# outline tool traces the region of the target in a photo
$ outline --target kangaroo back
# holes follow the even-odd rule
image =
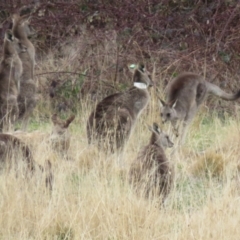
[[[29,79],[33,79],[33,75],[35,60],[35,49],[33,45],[29,39],[28,38],[31,34],[30,25],[29,27],[30,21],[30,17],[29,15],[25,15],[21,16],[18,14],[14,14],[12,18],[13,18],[13,26],[12,30],[15,37],[19,39],[20,43],[24,45],[26,49],[26,52],[22,53],[19,54],[20,57],[24,65],[23,68],[23,78],[27,80]]]
[[[44,167],[38,164],[34,159],[31,151],[27,144],[18,138],[13,135],[9,134],[0,134],[0,163],[1,163],[3,167],[9,166],[11,168],[15,166],[17,171],[19,168],[20,163],[19,156],[19,152],[21,156],[21,160],[23,160],[27,166],[27,168],[25,174],[27,176],[32,176],[39,168],[42,173],[45,173],[45,183],[46,187],[52,190],[53,179],[53,175],[51,166],[51,162],[49,160],[45,161],[45,163]]]
[[[23,67],[23,71],[20,82],[20,92],[18,97],[19,113],[19,118],[23,120],[22,128],[26,130],[28,123],[29,118],[32,112],[36,105],[36,84],[33,78],[34,76],[35,54],[35,49],[28,37],[30,34],[30,29],[29,25],[30,17],[29,15],[25,15],[21,16],[18,14],[14,14],[12,18],[13,20],[13,25],[12,29],[14,36],[18,38],[21,44],[25,46],[26,50],[25,52],[19,52],[19,56],[22,62]]]
[[[99,147],[106,146],[111,149],[112,153],[116,149],[121,149],[126,141],[129,137],[135,123],[137,119],[140,115],[143,109],[147,106],[149,99],[149,94],[147,88],[153,84],[148,75],[148,74],[143,65],[139,65],[133,72],[133,81],[134,87],[132,87],[126,91],[114,94],[107,97],[98,103],[95,109],[90,115],[87,122],[87,129],[88,143],[91,143],[93,139],[97,140]]]
[[[1,128],[8,128],[5,130],[11,130],[11,125],[18,117],[18,107],[17,102],[18,90],[18,86],[22,72],[22,63],[18,55],[19,51],[25,51],[21,49],[18,39],[13,36],[12,32],[9,28],[5,33],[3,51],[3,57],[2,61],[0,65],[0,122]]]
[[[180,100],[189,98],[193,96],[194,100],[195,98],[196,90],[199,83],[203,83],[205,81],[199,75],[192,73],[182,73],[168,84],[166,93],[167,103],[169,103],[173,101],[176,101],[176,99]]]
[[[230,94],[225,92],[219,87],[214,84],[210,83],[211,82],[206,82],[207,88],[208,93],[212,94],[221,98],[225,100],[233,101],[238,99],[239,97],[240,99],[240,89],[237,93],[233,94]]]
[[[1,147],[1,153],[0,158],[2,163],[5,163],[7,155],[8,156],[9,156],[11,160],[14,156],[14,154],[20,151],[22,154],[23,160],[26,161],[27,165],[29,171],[32,172],[35,170],[34,162],[32,154],[29,148],[26,144],[16,137],[12,135],[8,134],[0,134],[0,142],[2,143],[0,149]]]

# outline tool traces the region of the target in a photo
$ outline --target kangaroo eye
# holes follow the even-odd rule
[[[170,113],[168,113],[166,114],[167,118],[170,118],[171,114],[170,116]]]
[[[163,117],[163,113],[160,113],[160,116]]]

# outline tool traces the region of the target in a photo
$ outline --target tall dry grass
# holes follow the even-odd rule
[[[140,148],[148,143],[151,134],[143,123],[159,120],[150,106],[148,110],[150,114],[146,115],[139,120],[127,146],[119,160],[117,155],[107,155],[98,151],[95,146],[88,146],[85,129],[86,117],[91,109],[86,106],[83,113],[79,112],[78,117],[71,127],[72,139],[72,145],[69,153],[74,161],[67,161],[51,150],[44,140],[41,142],[33,136],[32,141],[35,150],[34,155],[37,162],[42,163],[48,158],[53,165],[55,179],[52,193],[45,189],[43,180],[38,176],[33,177],[30,181],[20,177],[16,179],[14,174],[2,174],[0,183],[1,201],[0,235],[2,239],[238,239],[240,231],[238,225],[240,220],[239,199],[239,185],[238,174],[240,137],[239,132],[239,125],[236,119],[229,119],[224,123],[207,115],[199,114],[197,121],[202,121],[200,129],[193,124],[185,147],[173,157],[167,152],[170,161],[174,163],[176,171],[175,186],[163,207],[159,198],[146,199],[135,195],[127,181],[129,166],[136,156]],[[211,162],[219,161],[222,167],[212,172]],[[41,130],[47,132],[50,126],[46,124],[46,128]]]
[[[148,107],[140,118],[124,151],[119,157],[115,154],[109,155],[99,152],[96,146],[88,146],[86,134],[86,121],[96,101],[92,97],[91,101],[76,101],[77,115],[70,127],[72,138],[69,153],[69,161],[51,149],[46,139],[37,133],[29,136],[35,159],[39,163],[43,164],[47,158],[53,163],[54,183],[52,193],[44,187],[44,179],[37,175],[30,180],[20,176],[16,178],[14,172],[0,174],[0,239],[117,239],[199,239],[239,239],[240,231],[238,227],[240,219],[239,201],[239,181],[238,177],[240,150],[239,118],[228,116],[222,122],[217,116],[201,111],[192,125],[189,132],[186,144],[175,155],[171,155],[171,150],[166,152],[168,157],[175,167],[175,177],[174,188],[163,206],[159,198],[146,199],[135,194],[128,182],[128,173],[130,164],[136,157],[139,150],[148,143],[151,134],[145,125],[154,121],[160,123],[156,93],[153,88],[150,93],[152,98]],[[83,71],[91,68],[90,60],[80,66],[70,65],[76,56],[72,54],[69,58],[56,59],[54,54],[50,54],[43,59],[38,59],[37,72],[65,70],[74,71],[79,67],[78,71]],[[44,94],[34,112],[34,117],[29,127],[29,132],[37,129],[44,134],[50,133],[51,129],[50,117],[52,113],[50,101]],[[110,62],[114,60],[113,55],[107,54],[105,58],[100,50],[96,52],[101,58],[92,60],[102,71],[99,78],[103,79],[114,76],[114,71],[105,75]],[[40,88],[49,84],[47,75],[37,76]],[[165,125],[164,130],[169,132],[169,126]],[[74,80],[69,76],[69,81]]]

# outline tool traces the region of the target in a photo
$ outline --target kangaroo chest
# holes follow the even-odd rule
[[[149,100],[149,96],[147,91],[136,91],[135,94],[131,94],[129,97],[128,102],[129,100],[129,105],[131,105],[131,108],[135,115],[138,116],[145,107],[146,107]]]

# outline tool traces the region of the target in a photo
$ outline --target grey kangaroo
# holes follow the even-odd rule
[[[12,30],[15,37],[19,39],[20,43],[26,47],[26,51],[18,54],[22,62],[23,66],[23,72],[20,81],[20,89],[18,98],[19,112],[19,118],[22,119],[22,129],[26,130],[28,123],[29,118],[33,110],[36,105],[36,83],[34,80],[34,76],[35,54],[35,48],[31,42],[28,38],[31,34],[29,19],[30,19],[29,15],[25,15],[21,16],[18,14],[14,14],[12,18],[13,20],[13,25]]]
[[[25,51],[24,47],[20,45],[18,40],[13,35],[10,29],[5,32],[3,48],[3,58],[0,65],[0,129],[6,131],[11,130],[12,125],[18,117],[19,111],[17,102],[18,92],[17,86],[19,85],[20,77],[22,73],[22,63],[18,55],[18,53]]]
[[[57,115],[58,114],[53,114],[51,118],[51,119],[53,123],[53,127],[52,132],[50,136],[50,140],[52,145],[55,150],[64,155],[67,155],[68,150],[69,150],[71,138],[71,136],[68,128],[69,126],[75,118],[75,116],[74,115],[70,116],[67,120],[64,121],[60,119]]]
[[[138,154],[137,158],[132,164],[130,168],[129,177],[130,184],[132,184],[137,193],[143,193],[145,197],[149,197],[154,195],[158,195],[162,196],[163,201],[170,192],[172,185],[174,173],[173,168],[165,155],[164,148],[169,148],[173,147],[173,144],[167,135],[164,132],[163,133],[155,122],[151,128],[149,125],[149,129],[152,133],[149,144],[142,149]]]
[[[132,130],[138,118],[149,102],[149,98],[148,87],[152,86],[152,82],[147,71],[144,66],[140,63],[134,71],[133,76],[133,84],[134,86],[124,92],[117,93],[109,96],[105,98],[98,103],[96,107],[90,115],[87,124],[87,133],[89,145],[93,140],[97,140],[99,147],[112,150],[111,152],[122,149],[124,146],[124,144],[129,137]]]
[[[44,167],[40,165],[36,162],[34,161],[32,153],[29,147],[22,141],[18,138],[10,134],[2,134],[4,133],[0,134],[0,162],[1,168],[7,168],[7,167],[11,168],[15,167],[16,171],[20,168],[18,166],[21,164],[19,159],[21,159],[26,166],[27,166],[25,174],[26,176],[31,175],[38,170],[41,172],[45,173],[45,180],[46,188],[47,186],[50,190],[52,189],[53,179],[53,175],[51,169],[51,164],[49,160],[46,161]]]
[[[172,81],[171,81],[167,87],[166,98],[167,98],[166,102],[160,99],[160,109],[162,122],[170,121],[173,127],[174,132],[177,137],[179,136],[179,126],[182,122],[182,130],[179,143],[183,145],[186,135],[187,129],[197,112],[199,107],[204,101],[208,94],[212,94],[221,98],[227,100],[231,101],[236,100],[240,97],[240,91],[234,94],[230,94],[226,93],[217,86],[211,83],[206,81],[203,77],[193,73],[182,73]]]

